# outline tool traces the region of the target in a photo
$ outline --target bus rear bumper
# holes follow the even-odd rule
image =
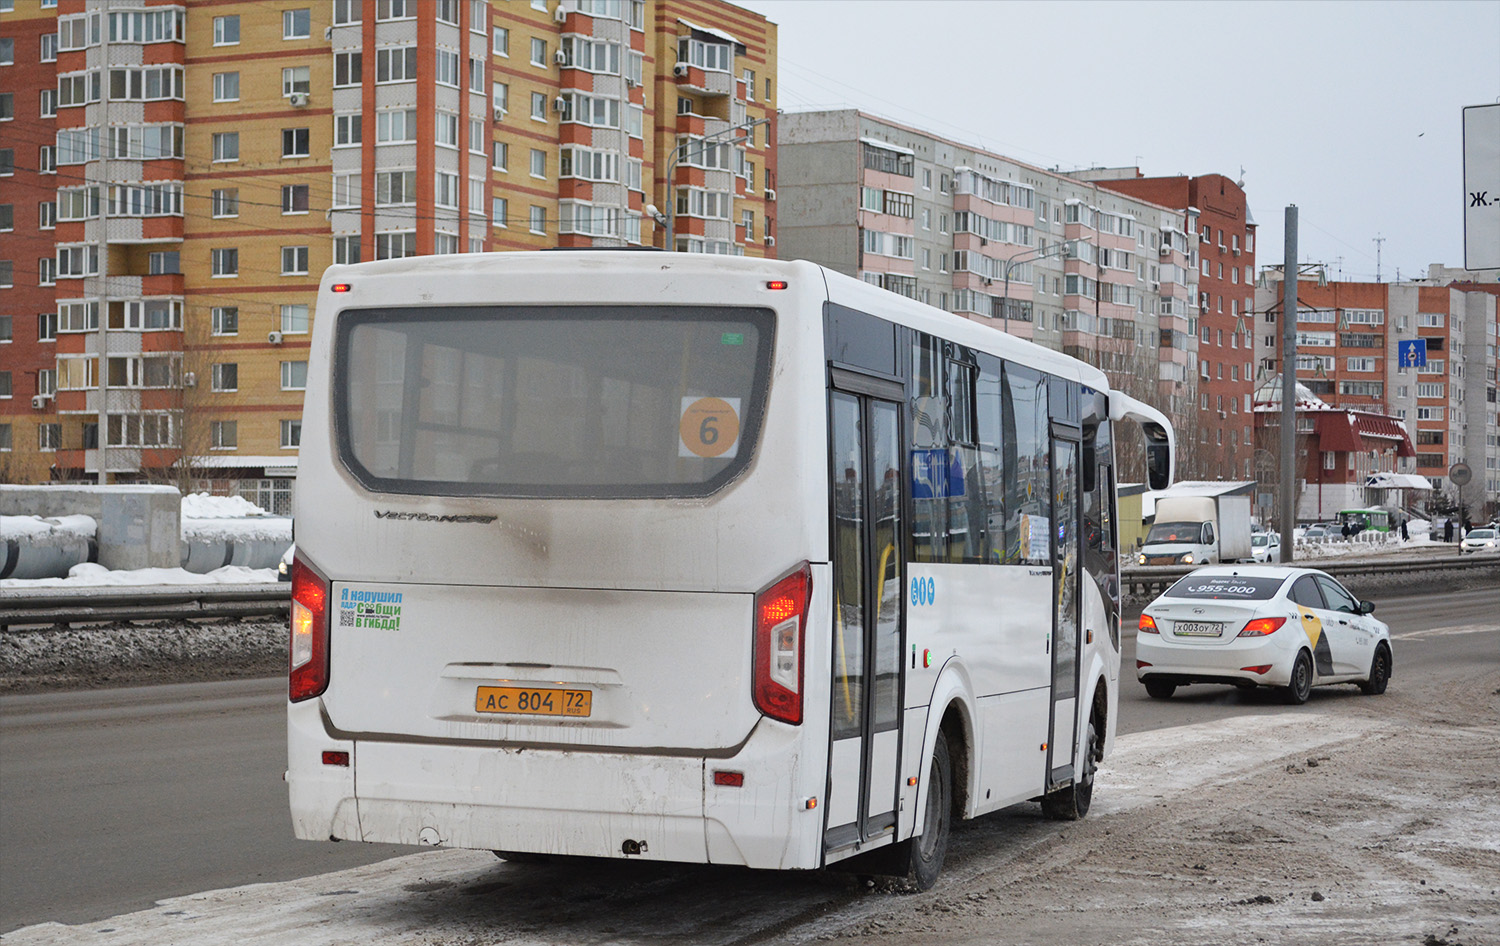
[[[319,711],[310,707],[317,726],[298,725],[302,705],[291,706],[288,782],[296,837],[311,839],[340,839],[456,848],[696,863],[732,864],[773,870],[820,867],[821,809],[808,809],[793,785],[800,771],[792,728],[762,720],[737,754],[724,759],[697,756],[357,740],[341,742],[328,738]],[[350,752],[351,766],[337,770],[320,763],[323,750]],[[738,774],[741,785],[715,784],[715,772]]]

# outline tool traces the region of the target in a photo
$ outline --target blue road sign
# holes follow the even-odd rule
[[[1398,342],[1398,363],[1400,368],[1415,367],[1425,367],[1427,362],[1426,353],[1426,340],[1421,338],[1412,340],[1402,340]]]

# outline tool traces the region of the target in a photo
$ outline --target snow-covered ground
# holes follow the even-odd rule
[[[109,570],[95,563],[82,563],[71,567],[67,578],[17,579],[0,580],[0,588],[18,590],[32,588],[57,587],[173,585],[277,583],[277,570],[270,568],[255,569],[238,566],[225,566],[203,574],[194,573],[182,568],[149,568],[130,570]]]

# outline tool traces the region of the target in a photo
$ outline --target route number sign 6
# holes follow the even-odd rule
[[[679,457],[732,458],[736,456],[740,429],[740,398],[684,397],[682,403],[680,426]]]

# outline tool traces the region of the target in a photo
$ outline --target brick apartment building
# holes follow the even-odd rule
[[[1162,407],[1178,422],[1197,418],[1199,363],[1199,222],[1196,210],[1162,204],[975,148],[857,110],[788,114],[781,118],[780,254],[808,260],[1101,366],[1119,387]],[[1214,474],[1195,450],[1182,455],[1183,475]],[[1253,361],[1245,336],[1234,378],[1247,378]],[[1237,424],[1251,405],[1242,397],[1224,405]],[[1246,425],[1232,427],[1220,424],[1243,451]]]
[[[1483,515],[1493,515],[1500,490],[1500,406],[1497,402],[1497,287],[1435,279],[1396,283],[1330,281],[1304,272],[1298,283],[1297,344],[1297,378],[1310,394],[1332,407],[1390,416],[1402,422],[1413,443],[1414,456],[1402,456],[1394,472],[1422,475],[1436,493]],[[1279,373],[1281,360],[1282,271],[1268,267],[1264,288],[1256,289],[1256,360],[1264,375]],[[1356,471],[1369,458],[1356,453],[1323,461]],[[1450,475],[1458,464],[1468,468],[1471,480],[1460,487]],[[1424,364],[1414,363],[1409,352],[1416,344]],[[1373,494],[1365,498],[1373,503],[1382,497]]]
[[[290,508],[317,283],[328,264],[415,255],[574,246],[665,245],[663,226],[646,212],[653,204],[672,216],[678,250],[774,256],[776,29],[762,17],[718,0],[331,0],[110,0],[0,0],[0,226],[9,224],[0,255],[0,479],[11,482],[161,480],[238,492],[278,512]]]
[[[1136,168],[1075,171],[1072,176],[1097,182],[1100,186],[1181,211],[1197,213],[1198,285],[1194,307],[1198,336],[1197,413],[1195,436],[1201,475],[1219,479],[1249,477],[1253,472],[1253,370],[1253,322],[1256,225],[1251,216],[1243,186],[1223,175],[1146,177]]]

